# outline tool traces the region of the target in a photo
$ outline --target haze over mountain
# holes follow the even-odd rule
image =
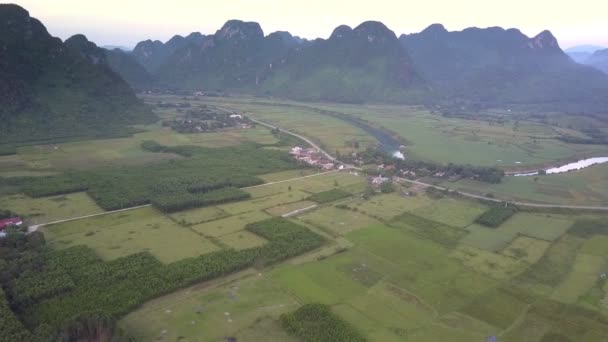
[[[440,24],[432,25],[418,34],[402,35],[398,40],[394,33],[380,22],[365,22],[353,29],[344,25],[337,27],[329,38],[310,41],[301,40],[287,32],[276,32],[265,36],[258,23],[230,20],[214,34],[192,41],[178,36],[167,43],[148,41],[140,43],[132,55],[153,73],[158,88],[176,91],[228,91],[311,100],[354,102],[434,103],[447,104],[456,102],[488,106],[523,105],[539,105],[546,109],[572,111],[604,111],[606,107],[605,93],[608,89],[608,78],[596,70],[576,64],[561,49],[555,37],[548,30],[529,38],[517,29],[487,28],[471,28],[460,31],[449,32]]]
[[[584,63],[604,72],[608,74],[608,49],[602,49],[604,50],[599,50],[593,53],[589,58],[584,61]]]
[[[374,101],[404,101],[418,93],[418,88],[424,87],[424,82],[412,65],[411,59],[401,45],[395,33],[379,22],[367,21],[353,29],[344,25],[337,27],[327,40],[317,39],[308,46],[292,50],[285,56],[267,68],[262,88],[267,93],[276,95],[314,100],[355,102]]]
[[[0,4],[0,121],[2,125],[0,139],[2,143],[37,139],[41,141],[48,139],[68,140],[83,136],[103,136],[125,133],[124,125],[147,119],[149,115],[126,82],[106,65],[105,52],[80,34],[64,42],[51,36],[41,22],[29,16],[28,12],[19,6]]]
[[[199,44],[203,42],[205,36],[198,32],[194,32],[186,37],[176,35],[165,43],[157,40],[154,41],[150,40],[143,41],[137,44],[133,50],[132,54],[138,63],[142,65],[150,72],[154,72],[177,50],[190,44]]]
[[[564,50],[564,52],[570,56],[575,62],[579,63],[583,63],[596,51],[604,49],[604,47],[596,45],[579,45]]]
[[[409,53],[422,76],[433,83],[441,93],[450,98],[458,98],[489,105],[514,104],[542,104],[557,108],[566,109],[575,104],[578,109],[582,105],[588,109],[595,107],[599,110],[605,107],[605,101],[599,99],[608,92],[608,78],[592,69],[574,63],[561,49],[555,37],[548,31],[544,31],[534,37],[528,37],[516,29],[507,29],[493,27],[485,29],[471,28],[461,31],[448,32],[442,25],[436,24],[430,26],[419,34],[401,35],[400,40]]]

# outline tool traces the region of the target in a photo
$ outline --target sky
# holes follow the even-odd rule
[[[82,33],[99,45],[115,45],[133,47],[137,42],[147,39],[169,40],[175,34],[185,35],[195,31],[205,34],[212,34],[231,18],[259,22],[266,34],[280,30],[287,31],[304,38],[327,38],[336,26],[343,24],[353,27],[367,20],[381,21],[398,34],[419,32],[432,23],[441,23],[450,31],[475,26],[480,27],[501,26],[505,28],[517,28],[529,36],[533,36],[546,29],[550,30],[558,39],[562,48],[583,44],[608,45],[608,3],[604,0],[579,0],[575,1],[549,0],[388,0],[359,1],[351,0],[170,0],[14,0],[13,2],[26,8],[32,16],[41,20],[52,35],[65,39],[76,33]]]

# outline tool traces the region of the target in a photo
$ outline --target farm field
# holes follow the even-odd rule
[[[370,178],[347,171],[320,174],[311,169],[267,168],[272,161],[287,161],[278,154],[248,168],[240,156],[217,172],[217,180],[239,167],[270,184],[248,183],[241,191],[247,195],[234,202],[223,201],[193,209],[162,211],[151,206],[40,227],[47,245],[35,260],[52,265],[42,273],[54,287],[49,290],[34,281],[34,292],[16,313],[28,328],[46,319],[58,325],[62,316],[97,306],[118,320],[120,328],[140,341],[159,341],[300,341],[288,334],[281,316],[309,304],[327,304],[334,315],[354,328],[369,341],[467,341],[546,342],[605,341],[608,337],[608,215],[597,212],[518,211],[492,228],[475,221],[493,206],[443,193],[428,193],[396,185],[396,192],[369,191]],[[154,153],[141,150],[141,140],[154,140],[166,147],[190,145],[212,148],[202,153],[188,175],[204,177],[227,156],[217,151],[234,151],[245,142],[249,158],[256,152],[275,153],[252,143],[271,145],[280,141],[263,128],[183,135],[152,125],[130,138],[59,144],[57,149],[38,146],[20,147],[17,156],[0,157],[0,176],[38,175],[70,169],[83,170],[113,163],[142,167],[165,161],[167,168],[154,185],[188,184],[184,194],[198,191],[191,179],[172,178],[172,174],[185,158],[172,153]],[[500,125],[444,118],[413,107],[312,104],[371,120],[377,114],[379,123],[408,136],[410,155],[426,155],[431,160],[445,158],[442,144],[454,144],[457,152],[468,151],[465,155],[452,155],[453,161],[491,165],[490,153],[502,153],[529,166],[576,153],[569,144],[551,146],[557,127],[525,122]],[[217,98],[204,101],[250,112],[255,116],[301,132],[342,153],[353,151],[350,141],[360,142],[360,150],[375,142],[362,131],[345,122],[304,109],[253,103],[259,99]],[[537,179],[505,178],[505,183],[476,189],[499,196],[503,185],[518,182],[510,193],[541,200],[558,197],[558,188],[571,185],[571,201],[603,201],[603,166],[575,173]],[[30,223],[40,223],[104,212],[86,192],[34,198],[0,191],[0,208],[18,212]],[[527,181],[542,187],[556,181],[554,191],[539,195]],[[213,192],[217,182],[201,185],[201,193]],[[6,298],[17,298],[20,289],[6,288]],[[280,216],[308,207],[314,207],[284,219]],[[462,181],[448,184],[452,188],[476,183]],[[172,118],[172,110],[162,110],[162,117]],[[100,294],[87,302],[88,291]],[[525,140],[538,136],[536,143]]]
[[[51,222],[64,219],[100,213],[104,211],[85,193],[81,192],[69,194],[39,198],[30,198],[22,194],[8,195],[0,198],[0,208],[13,211],[21,214],[28,224],[32,225]]]
[[[384,105],[359,105],[315,103],[302,103],[291,101],[275,101],[247,99],[218,98],[207,98],[205,102],[244,111],[248,111],[266,120],[290,120],[286,123],[299,128],[300,132],[324,142],[323,133],[317,129],[316,123],[307,122],[302,116],[304,109],[289,107],[289,105],[303,106],[334,111],[355,116],[390,129],[407,141],[407,154],[412,157],[442,163],[453,163],[510,168],[519,168],[532,165],[545,165],[577,156],[592,155],[603,156],[608,155],[608,147],[597,145],[584,145],[568,144],[554,138],[558,133],[581,137],[581,132],[566,127],[573,123],[563,123],[559,117],[554,120],[560,127],[543,123],[520,120],[512,120],[498,113],[488,113],[490,119],[465,119],[444,117],[419,107]],[[322,121],[327,123],[325,127],[332,127],[335,132],[343,133],[336,124],[329,121],[338,120],[327,116]],[[339,148],[340,142],[325,137],[326,145],[329,151],[334,151],[334,147]],[[314,118],[315,112],[307,113],[306,116]]]
[[[230,337],[246,340],[263,337],[269,341],[292,341],[277,321],[280,315],[294,310],[304,303],[325,303],[341,318],[353,325],[371,341],[463,341],[482,340],[488,336],[501,336],[506,341],[517,341],[522,336],[531,341],[538,341],[547,333],[556,331],[565,336],[574,336],[573,331],[590,327],[591,321],[577,322],[572,330],[559,330],[559,322],[540,309],[533,312],[528,309],[541,299],[568,306],[583,305],[602,311],[601,297],[596,294],[597,272],[602,270],[608,257],[601,247],[608,244],[602,235],[583,238],[571,236],[567,230],[580,216],[519,212],[495,229],[477,225],[472,222],[489,207],[475,202],[447,197],[434,199],[422,194],[411,197],[393,193],[376,195],[367,200],[357,196],[326,204],[290,219],[322,232],[329,239],[328,246],[275,267],[257,267],[180,290],[150,301],[121,319],[120,326],[141,340],[157,339],[214,340]],[[244,229],[247,224],[261,221],[313,203],[305,200],[311,194],[303,190],[311,188],[319,192],[364,184],[366,179],[344,172],[328,174],[248,189],[253,198],[245,201],[167,214],[147,208],[69,222],[42,228],[51,248],[60,250],[85,243],[105,260],[113,260],[137,252],[148,251],[164,264],[228,248],[242,250],[267,244],[266,240]],[[453,246],[441,244],[420,234],[431,223],[460,229]],[[546,323],[544,332],[530,331],[526,327],[535,318]],[[594,325],[590,336],[608,337],[608,326]],[[404,219],[404,214],[415,215],[402,226],[394,224],[395,218]],[[535,267],[561,271],[547,275],[533,271]],[[600,216],[589,214],[580,218],[594,219]],[[494,305],[502,308],[500,313],[490,308]],[[445,231],[438,230],[440,242]],[[470,244],[477,239],[480,245]]]
[[[49,172],[71,169],[85,170],[116,165],[139,165],[181,158],[173,154],[155,153],[146,151],[141,149],[141,142],[147,140],[153,140],[163,145],[170,146],[189,145],[205,147],[223,147],[234,146],[247,142],[272,145],[278,141],[267,128],[259,127],[248,129],[232,129],[220,132],[215,132],[200,134],[180,134],[168,128],[162,128],[159,124],[140,127],[145,131],[126,138],[93,140],[47,145],[24,146],[17,149],[17,155],[0,156],[0,177],[4,177],[49,175]]]
[[[521,212],[514,215],[500,226],[496,228],[490,228],[476,224],[472,224],[466,228],[471,232],[464,238],[463,242],[468,245],[493,252],[497,252],[506,246],[519,236],[525,236],[551,242],[556,240],[566,232],[574,222],[564,216],[549,214],[534,214]]]
[[[204,103],[248,113],[257,119],[303,135],[311,139],[330,152],[350,153],[354,151],[363,150],[369,146],[373,146],[378,143],[375,139],[362,130],[340,119],[320,114],[314,111],[303,108],[288,107],[277,105],[273,103],[264,103],[235,100],[228,98],[224,99],[206,98]],[[355,141],[359,147],[355,147]]]
[[[216,251],[221,248],[209,240],[187,228],[179,226],[152,208],[143,208],[134,210],[74,221],[43,227],[49,246],[60,249],[81,245],[87,245],[105,260],[111,260],[139,252],[148,251],[165,263],[173,262],[187,257],[191,257]]]
[[[561,174],[554,174],[536,177],[505,177],[500,184],[490,184],[467,180],[462,180],[454,183],[445,181],[441,185],[457,190],[475,192],[482,194],[491,193],[498,197],[513,200],[524,200],[548,203],[590,205],[608,205],[608,165],[597,165],[579,171]]]

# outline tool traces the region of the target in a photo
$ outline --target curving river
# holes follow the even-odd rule
[[[546,170],[546,174],[554,174],[567,172],[575,170],[578,170],[589,167],[593,165],[600,164],[608,162],[608,157],[596,157],[594,158],[590,158],[567,164],[557,167],[550,168]],[[534,176],[539,174],[539,172],[528,172],[526,173],[522,173],[514,174],[514,176]]]

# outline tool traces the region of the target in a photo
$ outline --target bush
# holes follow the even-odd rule
[[[329,306],[322,304],[307,304],[302,306],[293,312],[281,315],[280,320],[282,326],[289,334],[295,336],[304,341],[309,342],[349,342],[366,341],[366,338],[350,324],[332,312]]]
[[[321,204],[331,202],[348,197],[352,196],[352,194],[340,189],[334,189],[314,194],[307,199]]]
[[[317,248],[324,244],[324,239],[306,228],[281,218],[275,218],[248,225],[247,230],[266,239],[268,243],[262,246],[241,250],[228,249],[181,260],[170,264],[164,265],[148,252],[134,254],[107,262],[98,259],[89,247],[78,246],[59,251],[50,251],[44,258],[47,262],[47,269],[61,265],[74,283],[74,287],[68,291],[40,301],[35,300],[28,306],[24,308],[24,315],[32,326],[43,324],[50,324],[57,327],[66,319],[88,312],[97,311],[116,319],[153,298],[199,282],[216,278],[247,268],[259,263],[272,264]]]
[[[495,228],[499,226],[517,212],[517,208],[511,205],[507,206],[502,205],[498,205],[492,207],[477,218],[475,222],[482,225],[492,228]]]
[[[247,198],[241,194],[239,198],[234,190],[225,190],[223,199],[217,194],[207,196],[200,194],[231,187],[244,187],[264,183],[256,175],[295,168],[297,164],[283,152],[259,148],[253,145],[212,149],[192,146],[164,147],[152,141],[141,143],[153,150],[160,148],[170,151],[179,150],[181,154],[191,154],[190,158],[142,166],[117,167],[92,171],[73,172],[51,177],[35,177],[23,178],[17,183],[26,194],[32,197],[37,197],[85,191],[105,210],[114,210],[146,204],[153,202],[162,206],[177,208],[169,211],[190,207],[206,205],[227,199],[235,200]],[[225,192],[231,192],[230,197]]]
[[[595,235],[608,235],[608,220],[604,219],[582,219],[576,221],[569,230],[569,233],[583,238],[589,238]]]

